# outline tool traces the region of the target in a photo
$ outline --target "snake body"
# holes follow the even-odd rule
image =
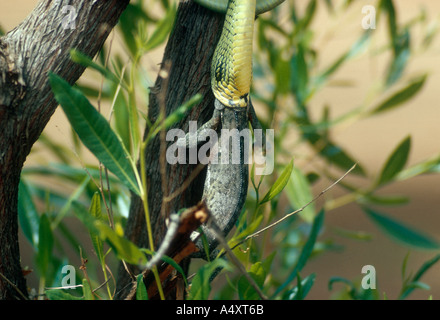
[[[252,54],[254,22],[256,15],[270,10],[285,0],[266,0],[262,1],[250,0],[233,0],[227,1],[197,0],[197,2],[211,9],[218,11],[226,12],[225,20],[221,36],[218,44],[214,53],[211,70],[211,84],[214,95],[222,104],[228,107],[248,107],[248,99],[252,78]]]

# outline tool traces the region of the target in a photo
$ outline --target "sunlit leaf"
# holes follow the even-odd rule
[[[313,197],[310,186],[307,179],[298,168],[293,167],[290,179],[287,184],[285,189],[287,197],[291,205],[294,209],[298,209],[302,207],[311,201]],[[299,213],[304,220],[308,222],[312,222],[315,215],[315,206],[312,202],[310,205],[306,207],[303,211]]]
[[[290,180],[293,168],[293,160],[291,160],[287,166],[284,169],[278,178],[268,191],[259,204],[261,205],[262,204],[269,201],[279,194],[285,187],[289,181]]]

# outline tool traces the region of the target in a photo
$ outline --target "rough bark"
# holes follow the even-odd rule
[[[117,22],[120,15],[130,0],[108,0],[104,1],[82,0],[60,1],[42,0],[25,20],[18,26],[0,39],[0,215],[0,299],[19,299],[27,296],[26,282],[22,274],[18,241],[17,202],[18,187],[21,169],[26,158],[57,106],[48,82],[48,72],[54,72],[73,84],[84,71],[83,67],[72,62],[69,55],[70,48],[75,48],[92,57],[99,51],[108,35]],[[61,10],[66,5],[70,5],[76,11],[75,28],[64,29],[67,13]]]
[[[203,100],[198,106],[194,107],[187,117],[174,126],[188,132],[188,121],[194,120],[200,126],[212,116],[214,98],[211,90],[210,79],[210,67],[213,53],[221,32],[224,16],[210,11],[192,2],[180,2],[174,28],[167,43],[162,63],[163,67],[170,66],[167,78],[158,77],[150,95],[149,117],[152,122],[156,120],[163,106],[167,115],[193,96],[198,93],[202,94]],[[147,175],[149,189],[148,193],[149,209],[153,228],[155,247],[160,244],[166,231],[165,221],[169,214],[195,205],[200,201],[203,189],[204,171],[200,173],[186,189],[170,201],[163,201],[164,197],[179,189],[186,180],[196,171],[196,165],[190,164],[183,164],[170,165],[159,157],[161,138],[159,134],[149,145],[146,151]],[[140,246],[149,247],[147,239],[144,214],[142,203],[138,197],[133,196],[128,220],[125,233],[129,239]],[[130,288],[131,279],[125,269],[121,266],[118,275],[117,298],[122,299],[126,297]],[[142,271],[131,265],[130,270],[134,275]],[[170,299],[176,298],[176,292],[166,297]],[[165,171],[161,171],[161,165],[165,165]],[[144,134],[147,136],[149,128],[147,127]]]

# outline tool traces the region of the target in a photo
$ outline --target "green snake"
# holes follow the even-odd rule
[[[285,0],[232,0],[228,1],[210,0],[194,0],[198,3],[212,10],[220,12],[226,12],[226,16],[222,33],[214,54],[211,70],[211,84],[215,97],[224,105],[230,107],[246,107],[248,104],[248,96],[250,89],[252,78],[252,52],[254,23],[256,15],[263,13],[272,9]]]
[[[206,204],[211,213],[211,228],[202,227],[207,240],[209,256],[213,258],[216,254],[215,249],[219,243],[218,232],[226,236],[236,223],[244,204],[247,195],[248,183],[248,166],[247,162],[249,141],[241,134],[249,131],[249,121],[254,129],[261,129],[249,95],[252,78],[252,43],[254,23],[256,15],[272,9],[285,0],[267,0],[263,1],[247,0],[216,1],[210,0],[195,0],[196,2],[213,10],[226,12],[225,22],[219,42],[215,50],[211,67],[211,84],[215,99],[214,104],[215,108],[212,118],[198,129],[195,141],[188,133],[178,144],[183,147],[193,147],[205,139],[207,129],[215,129],[218,134],[218,140],[211,151],[217,158],[217,162],[211,160],[208,165],[202,199]],[[196,244],[200,251],[192,257],[207,258],[199,232],[193,232],[191,238]],[[217,231],[213,232],[213,226]]]

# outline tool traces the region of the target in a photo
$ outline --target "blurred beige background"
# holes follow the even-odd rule
[[[429,73],[428,79],[422,91],[413,99],[398,110],[338,128],[332,137],[365,166],[369,175],[375,175],[393,149],[408,135],[412,135],[412,146],[409,163],[414,164],[440,153],[440,107],[439,98],[440,76],[440,37],[438,36],[426,52],[415,52],[403,79],[408,79],[417,74]],[[376,268],[379,294],[385,293],[389,299],[395,299],[401,287],[401,266],[408,249],[385,237],[365,216],[355,205],[349,205],[326,214],[326,225],[374,233],[374,239],[369,242],[359,242],[347,240],[327,231],[323,236],[343,245],[345,250],[338,252],[329,252],[310,262],[302,273],[303,277],[313,272],[317,274],[316,282],[309,295],[308,299],[326,299],[343,285],[336,284],[333,291],[329,292],[327,286],[328,279],[333,276],[342,276],[349,279],[362,279],[361,269],[365,265],[372,265]],[[311,103],[312,114],[319,117],[324,106],[330,105],[333,118],[359,105],[367,95],[374,81],[379,78],[388,61],[374,56],[372,52],[367,52],[348,63],[333,77],[333,81],[351,81],[355,85],[346,87],[327,86],[314,97]],[[392,216],[428,233],[440,242],[440,174],[412,179],[383,189],[383,194],[400,194],[410,196],[411,202],[406,206],[386,209]],[[328,65],[348,49],[361,33],[362,6],[368,4],[376,5],[376,1],[361,0],[356,2],[347,12],[331,20],[320,1],[318,15],[314,21],[315,30],[322,30],[322,34],[316,34],[316,47],[325,51],[325,58],[321,57],[322,67]],[[429,20],[439,22],[440,0],[395,0],[399,23],[409,22],[424,8]],[[18,0],[14,1],[0,0],[0,25],[7,31],[14,27],[30,12],[37,1],[33,0]],[[432,294],[434,299],[440,299],[440,263],[431,269],[421,280],[432,286],[430,291],[416,291],[410,299],[426,299]],[[44,132],[64,143],[70,143],[70,134],[64,115],[58,109]],[[439,252],[423,252],[412,250],[407,269],[415,272],[422,263]],[[31,154],[26,164],[50,162],[43,154],[36,152]],[[149,66],[156,66],[161,60],[160,48],[150,56]],[[414,43],[420,43],[421,28],[415,28]],[[383,22],[376,31],[385,37],[387,32]],[[299,161],[295,165],[307,168],[307,163]],[[23,257],[23,264],[32,263],[27,257]],[[307,1],[297,1],[299,8]]]

